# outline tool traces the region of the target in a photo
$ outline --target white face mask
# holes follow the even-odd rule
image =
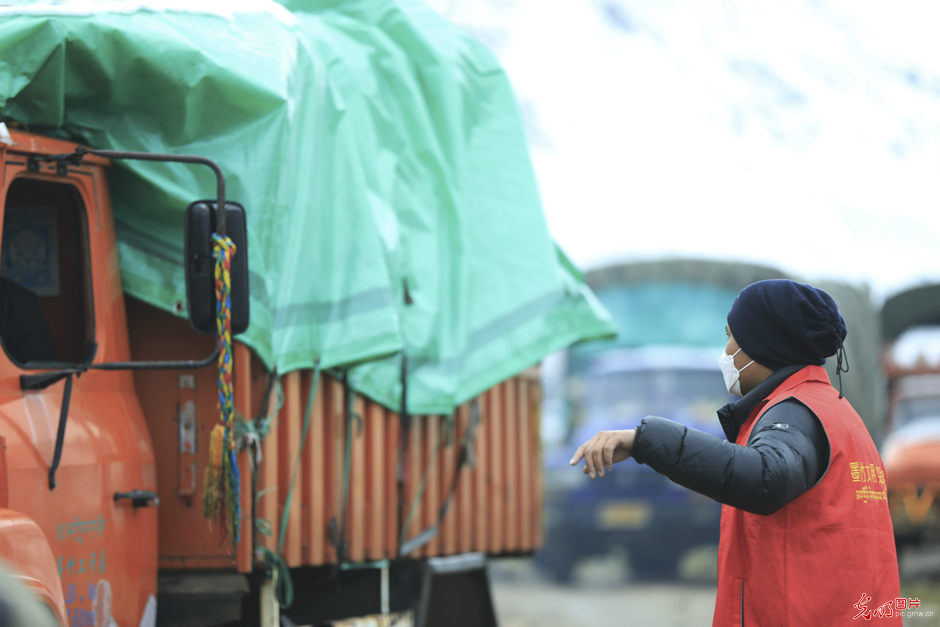
[[[739,371],[734,364],[734,356],[743,349],[739,348],[733,355],[722,353],[718,360],[728,392],[733,395],[741,397],[743,394],[740,387],[739,377],[741,372],[754,362],[753,360],[746,365]]]

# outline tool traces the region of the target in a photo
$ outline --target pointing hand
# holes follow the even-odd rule
[[[582,458],[586,461],[583,472],[592,478],[603,477],[606,470],[610,470],[613,464],[628,459],[631,455],[632,449],[637,429],[628,430],[602,431],[580,446],[569,463],[574,467]]]

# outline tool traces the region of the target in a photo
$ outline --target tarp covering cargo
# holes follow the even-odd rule
[[[309,366],[319,357],[322,367],[351,366],[351,382],[357,389],[394,408],[399,405],[401,352],[409,362],[409,410],[420,413],[443,413],[552,352],[579,340],[612,333],[605,313],[551,239],[543,216],[521,122],[507,77],[491,52],[414,0],[296,1],[285,6],[262,0],[219,3],[207,0],[98,2],[69,0],[0,8],[0,116],[36,131],[66,136],[99,148],[202,155],[219,162],[228,180],[227,197],[245,205],[249,219],[251,326],[241,339],[282,372]],[[126,292],[169,311],[185,300],[182,264],[182,215],[188,202],[215,195],[210,170],[183,165],[130,161],[117,164],[111,178],[123,282]]]

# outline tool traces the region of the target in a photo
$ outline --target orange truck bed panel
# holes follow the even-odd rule
[[[539,383],[531,372],[499,384],[476,399],[479,420],[472,443],[472,466],[466,464],[454,481],[462,444],[473,418],[472,403],[461,405],[453,416],[410,416],[404,465],[404,499],[399,503],[397,478],[402,427],[399,415],[364,397],[356,395],[345,517],[342,510],[347,428],[343,382],[320,374],[309,428],[302,452],[300,446],[303,419],[312,381],[312,371],[295,371],[282,376],[283,404],[261,446],[262,458],[257,471],[257,519],[271,533],[256,535],[259,544],[275,550],[291,478],[298,463],[299,467],[281,554],[290,567],[329,564],[337,560],[336,533],[342,521],[348,561],[370,561],[397,557],[399,507],[408,526],[406,541],[436,523],[454,484],[456,491],[437,536],[408,557],[428,557],[480,550],[492,554],[534,551],[541,543],[540,457],[538,419]],[[134,376],[158,457],[160,506],[160,566],[164,568],[233,568],[241,572],[251,571],[251,475],[247,451],[239,455],[242,478],[243,542],[232,556],[203,518],[201,500],[203,477],[208,454],[206,437],[217,420],[215,368],[190,373],[138,371]],[[134,359],[200,358],[212,351],[212,338],[193,333],[186,321],[129,298],[128,313]],[[242,344],[235,345],[235,407],[244,417],[256,417],[262,405],[267,374],[261,362]],[[193,391],[180,384],[181,374],[195,381],[196,423],[196,493],[187,495],[180,459],[180,404]]]

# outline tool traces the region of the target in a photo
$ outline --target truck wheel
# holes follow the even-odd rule
[[[556,542],[545,546],[536,556],[536,562],[545,573],[555,582],[566,585],[572,583],[572,574],[579,557],[573,549],[565,542]]]
[[[684,547],[665,547],[661,545],[644,545],[629,548],[629,563],[635,580],[642,581],[660,581],[673,580],[677,578],[679,562],[685,551]]]

